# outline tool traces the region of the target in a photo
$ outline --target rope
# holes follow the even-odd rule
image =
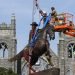
[[[44,29],[46,26],[48,21],[49,22],[51,19],[51,15],[50,13],[47,17],[43,27]]]
[[[35,0],[35,5],[37,9],[40,9],[39,5],[37,1],[38,0]]]
[[[33,6],[32,17],[32,23],[34,20],[34,16],[36,13],[36,9],[40,10],[40,8],[37,0],[33,0]]]

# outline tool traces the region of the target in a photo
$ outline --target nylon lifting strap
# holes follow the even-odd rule
[[[33,45],[36,41],[39,36],[40,35],[36,33],[38,33],[38,29],[37,28],[36,32],[33,37],[29,44],[30,47],[34,46]],[[42,29],[44,29],[49,21],[51,21],[51,15],[50,13],[47,17]],[[41,19],[40,22],[38,26],[40,26],[41,22]],[[43,18],[44,17],[40,18],[43,19]]]

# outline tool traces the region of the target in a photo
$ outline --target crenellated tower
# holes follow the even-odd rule
[[[1,25],[0,23],[0,67],[4,67],[8,69],[8,68],[12,68],[13,71],[16,71],[16,63],[14,62],[9,62],[8,59],[14,57],[12,56],[16,55],[16,49],[17,51],[16,47],[17,49],[16,45],[17,47],[16,33],[16,21],[15,16],[16,15],[12,14],[11,19],[11,23],[10,24],[6,24],[4,21]]]

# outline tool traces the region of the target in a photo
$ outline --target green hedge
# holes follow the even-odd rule
[[[10,69],[9,70],[2,67],[0,67],[0,75],[18,75],[16,74]]]

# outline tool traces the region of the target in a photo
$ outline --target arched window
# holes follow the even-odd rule
[[[8,51],[7,44],[3,42],[1,42],[0,45],[0,58],[8,58]]]
[[[67,70],[66,75],[70,75],[70,70]]]
[[[74,56],[75,58],[75,43],[70,43],[67,48],[68,48],[68,57],[71,58]]]

